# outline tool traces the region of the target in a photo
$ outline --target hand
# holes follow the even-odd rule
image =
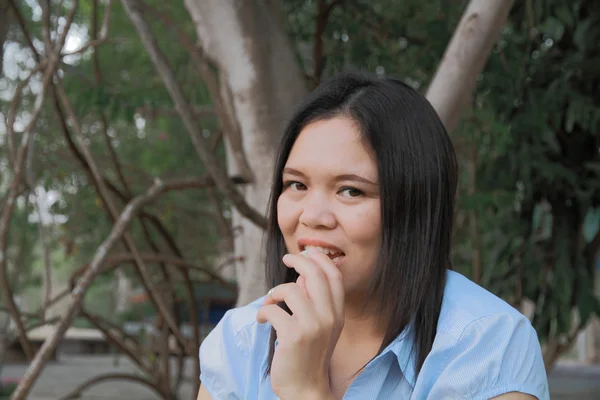
[[[271,371],[271,384],[275,393],[282,399],[305,399],[332,398],[329,383],[329,367],[332,354],[343,327],[344,315],[344,292],[341,272],[327,256],[317,251],[309,251],[306,256],[288,254],[282,259],[285,265],[296,270],[301,275],[296,283],[288,283],[277,286],[270,291],[263,306],[258,310],[257,319],[259,323],[270,322],[277,332],[278,342],[274,355]],[[289,314],[276,304],[283,300],[294,314]]]

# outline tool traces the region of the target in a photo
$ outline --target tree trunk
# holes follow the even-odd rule
[[[245,185],[242,191],[248,204],[258,211],[265,212],[270,192],[272,164],[280,134],[287,116],[306,93],[305,83],[282,23],[278,2],[274,0],[260,0],[243,2],[232,0],[185,0],[185,4],[196,25],[196,32],[206,55],[220,70],[221,82],[229,99],[223,99],[224,103],[229,103],[240,130],[242,143],[253,177],[251,183]],[[243,305],[265,294],[263,231],[233,210],[232,221],[235,234],[234,249],[236,257],[243,257],[243,261],[236,263],[236,274],[239,288],[238,305]],[[230,175],[236,175],[235,157],[228,151],[228,167]]]
[[[482,71],[492,49],[506,21],[513,2],[512,0],[471,0],[456,29],[435,75],[428,89],[426,96],[435,108],[448,131],[452,131],[456,126],[460,118],[461,112],[469,102],[475,88],[477,78]]]

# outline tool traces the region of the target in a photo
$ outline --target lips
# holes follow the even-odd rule
[[[340,249],[332,244],[324,241],[313,239],[302,239],[298,241],[298,246],[301,251],[312,249],[323,253],[329,257],[338,267],[345,257],[345,253]]]

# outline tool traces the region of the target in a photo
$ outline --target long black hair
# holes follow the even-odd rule
[[[293,116],[284,132],[274,166],[274,172],[269,211],[266,246],[266,274],[269,287],[297,280],[297,271],[283,266],[282,258],[286,251],[285,242],[278,224],[277,202],[282,190],[282,173],[293,145],[302,129],[310,123],[338,116],[348,117],[358,124],[364,142],[376,155],[381,201],[381,248],[371,281],[367,298],[373,300],[386,328],[384,338],[378,354],[411,324],[414,336],[415,372],[420,370],[433,345],[444,292],[446,269],[451,268],[450,255],[455,196],[457,181],[457,161],[452,143],[435,110],[423,96],[398,79],[377,77],[357,72],[346,72],[333,77],[314,90]],[[276,331],[271,331],[269,363],[265,373],[269,375],[273,356]]]

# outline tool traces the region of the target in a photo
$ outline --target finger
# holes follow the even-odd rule
[[[275,330],[279,333],[287,332],[292,331],[295,323],[292,316],[291,316],[277,305],[272,304],[268,304],[260,307],[257,313],[256,318],[257,322],[262,324],[268,322],[272,325]]]
[[[292,312],[295,318],[304,321],[309,321],[314,318],[315,310],[312,304],[301,287],[295,283],[284,283],[286,284],[279,285],[269,291],[264,303],[266,305],[276,304],[283,301]]]
[[[339,317],[343,317],[345,294],[342,274],[340,270],[328,256],[318,251],[309,250],[305,255],[314,261],[317,265],[321,267],[328,279],[333,303],[337,314]]]
[[[306,289],[306,280],[304,276],[299,276],[297,280],[296,279],[296,284],[302,288],[305,292],[308,298],[308,293]]]
[[[327,276],[321,267],[315,263],[312,259],[302,255],[296,255],[288,254],[284,256],[283,261],[288,267],[293,268],[302,276],[305,278],[306,291],[315,308],[321,312],[334,309],[331,291]]]

